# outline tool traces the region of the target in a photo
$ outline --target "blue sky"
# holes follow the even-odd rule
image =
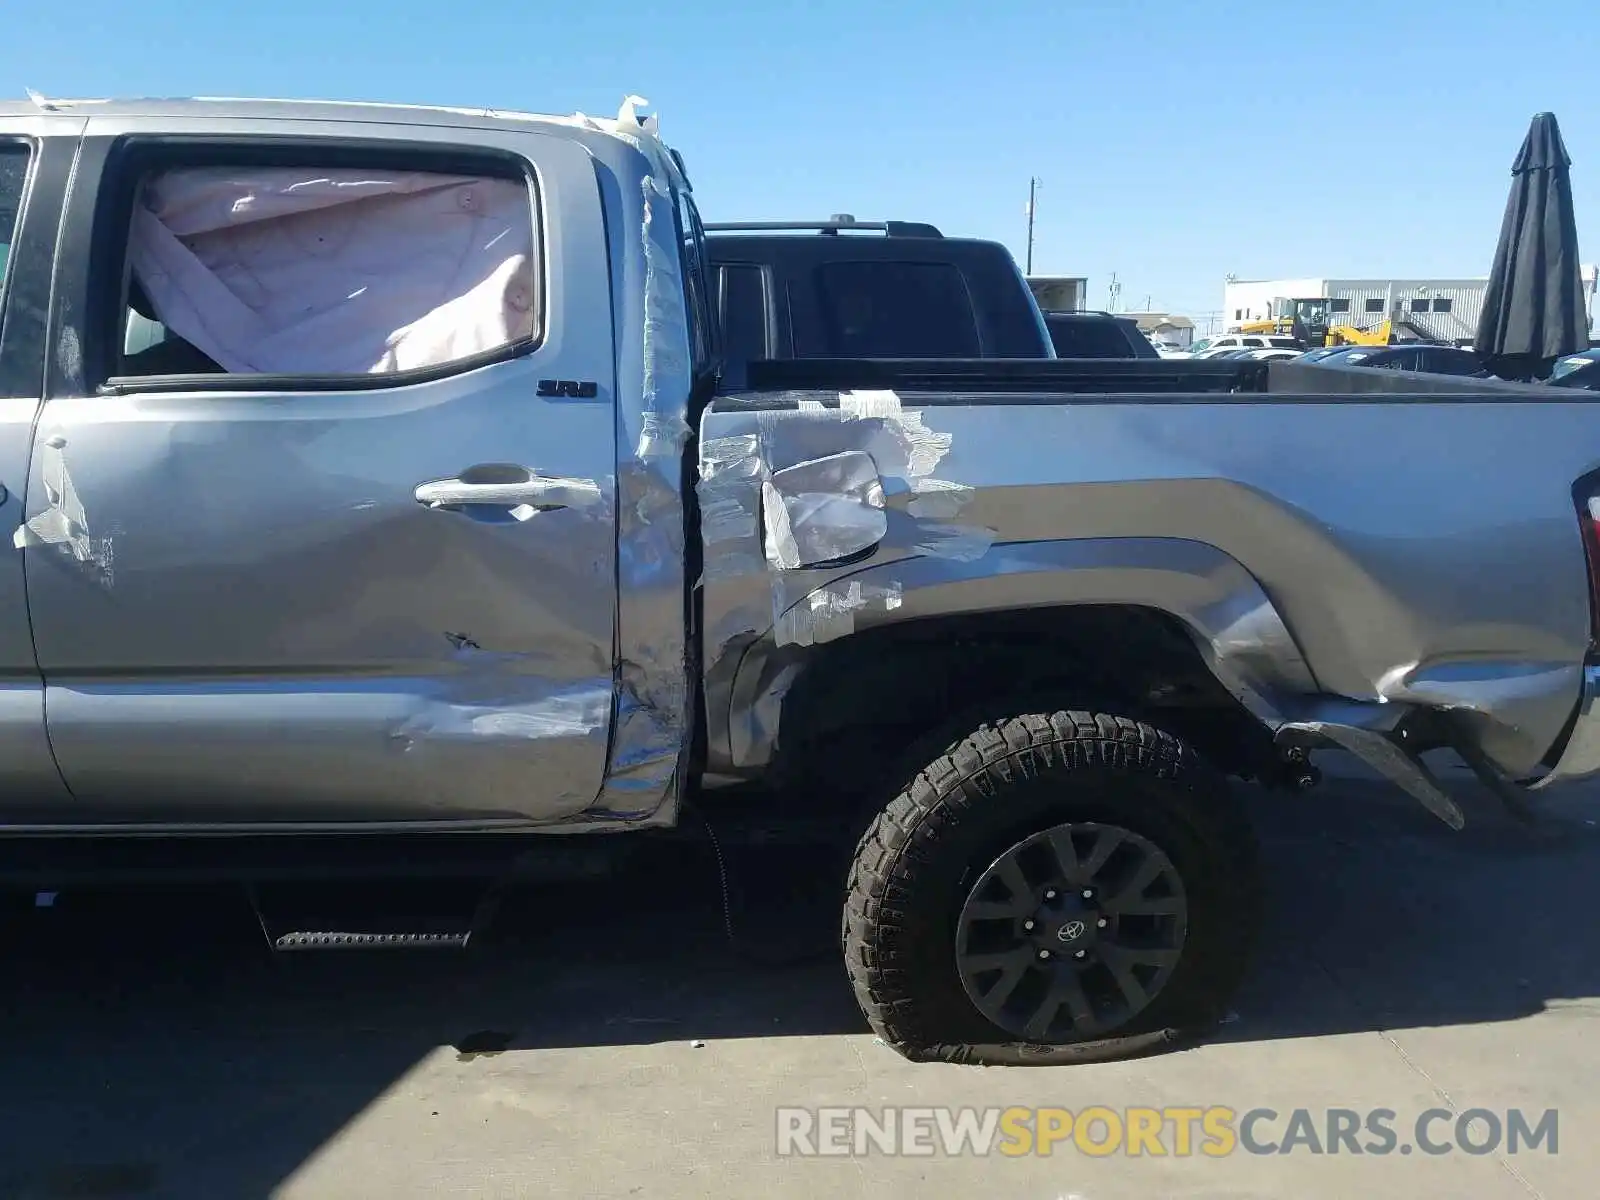
[[[1222,276],[1471,275],[1487,272],[1516,149],[1534,111],[1556,112],[1571,154],[1584,260],[1600,261],[1600,24],[1592,0],[1260,6],[1119,0],[936,0],[886,6],[827,0],[793,6],[684,0],[656,5],[282,1],[250,6],[183,0],[77,0],[67,18],[59,5],[13,5],[1,37],[16,97],[28,86],[50,95],[261,95],[465,104],[611,114],[627,91],[645,95],[662,117],[663,135],[685,155],[706,219],[824,216],[836,212],[932,221],[949,232],[1004,240],[1022,260],[1028,176],[1041,177],[1034,269],[1090,276],[1090,302],[1103,307],[1112,271],[1123,281],[1122,303],[1203,314],[1221,307]]]

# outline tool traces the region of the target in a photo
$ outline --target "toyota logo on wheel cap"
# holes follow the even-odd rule
[[[1087,930],[1087,925],[1082,920],[1072,920],[1062,925],[1058,930],[1056,936],[1059,941],[1068,942],[1075,940],[1083,936]]]

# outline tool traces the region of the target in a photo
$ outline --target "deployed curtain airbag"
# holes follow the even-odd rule
[[[198,168],[172,171],[148,179],[135,206],[130,248],[132,270],[161,322],[230,372],[328,375],[391,372],[441,365],[525,339],[535,331],[536,278],[529,188],[520,181],[432,174],[286,168]]]

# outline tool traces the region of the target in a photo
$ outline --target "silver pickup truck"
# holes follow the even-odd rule
[[[47,844],[181,844],[220,856],[243,836],[361,843],[404,834],[411,858],[448,854],[455,835],[609,834],[674,828],[686,806],[738,793],[823,813],[860,838],[843,892],[843,954],[864,1013],[885,1041],[913,1059],[1062,1062],[1147,1049],[1207,1027],[1244,971],[1261,898],[1253,836],[1225,777],[1305,789],[1321,749],[1353,751],[1454,825],[1461,812],[1421,755],[1453,749],[1516,809],[1539,788],[1600,770],[1595,631],[1600,420],[1582,392],[1281,364],[1177,361],[721,361],[701,229],[684,165],[630,100],[616,119],[279,101],[46,102],[0,108],[0,236],[7,247],[0,340],[0,496],[15,550],[0,561],[0,816],[12,862]]]

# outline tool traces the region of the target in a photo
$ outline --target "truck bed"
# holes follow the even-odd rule
[[[962,401],[993,393],[1098,394],[1159,394],[1193,398],[1238,393],[1338,397],[1368,394],[1396,396],[1443,395],[1455,400],[1502,400],[1509,395],[1560,403],[1564,389],[1486,379],[1297,363],[1208,359],[947,359],[791,359],[732,364],[718,404],[723,410],[765,401],[755,393],[781,393],[802,390],[891,388],[901,392],[964,393]]]
[[[1559,742],[1581,697],[1591,626],[1587,564],[1573,497],[1577,481],[1600,467],[1600,425],[1585,393],[1529,385],[1280,363],[1213,361],[809,361],[751,363],[744,384],[717,397],[702,421],[705,663],[711,765],[735,774],[761,767],[772,750],[786,690],[806,649],[876,625],[978,612],[1127,603],[1170,611],[1186,624],[1222,679],[1270,723],[1321,719],[1382,726],[1414,706],[1452,711],[1495,766],[1517,777],[1533,772]],[[845,493],[816,502],[816,464],[859,468],[851,451],[875,464],[885,494],[882,536],[873,540],[872,500],[852,507]],[[771,511],[786,498],[791,514],[812,510],[811,544],[836,536],[838,555],[792,567],[772,562]]]

